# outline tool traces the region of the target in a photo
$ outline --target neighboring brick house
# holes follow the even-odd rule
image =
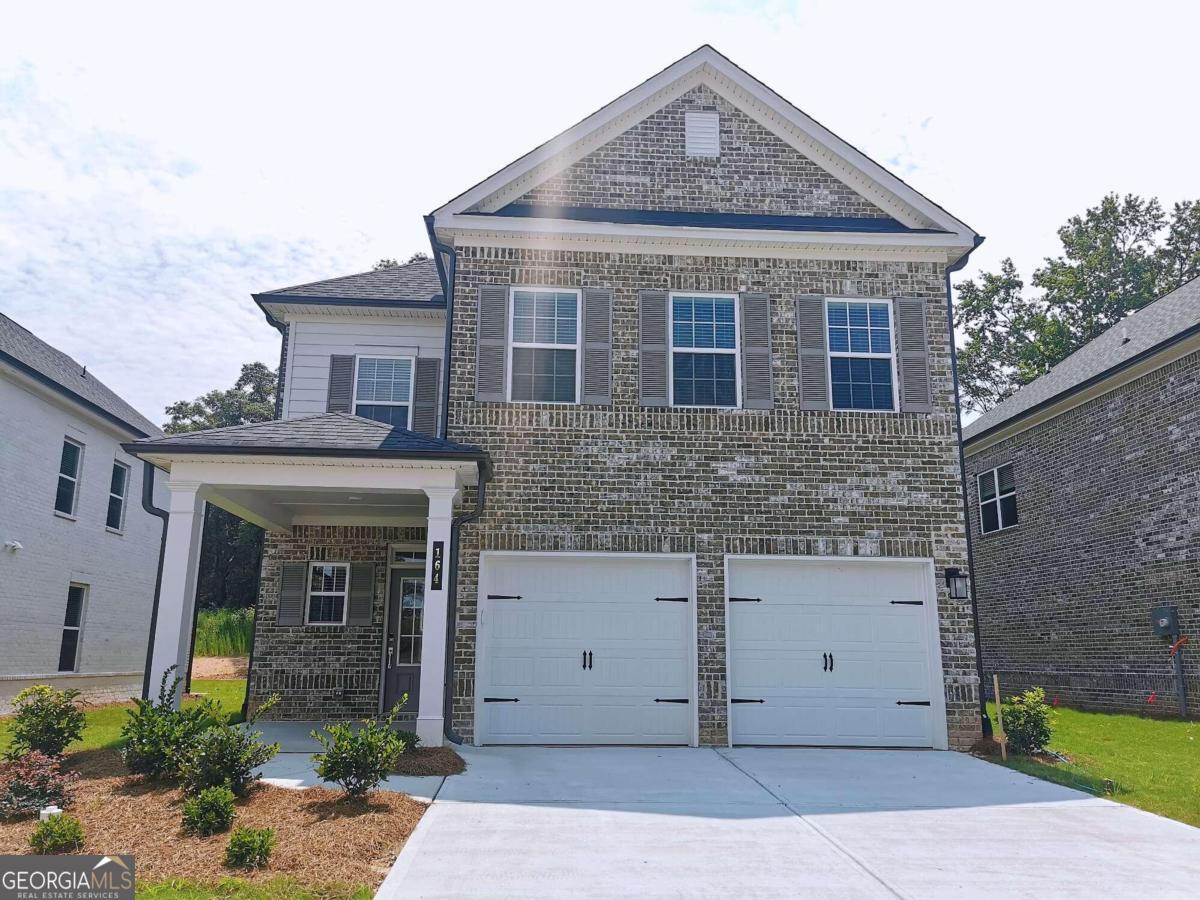
[[[162,433],[72,358],[50,346],[6,316],[0,315],[0,538],[0,610],[5,626],[0,635],[0,714],[20,690],[37,682],[78,689],[90,700],[124,700],[141,694],[163,521],[141,507],[143,466],[120,446],[125,442]]]
[[[1183,636],[1200,633],[1200,350],[1200,278],[1133,313],[964,429],[976,597],[985,672],[1000,674],[1003,693],[1040,685],[1064,703],[1088,708],[1176,714],[1179,682],[1168,654],[1172,641],[1153,632],[1150,611],[1161,606],[1175,606]],[[1200,707],[1200,653],[1184,652],[1184,680],[1193,716]]]
[[[194,526],[204,497],[269,528],[250,685],[252,705],[279,691],[275,716],[307,718],[375,713],[407,690],[416,701],[416,728],[427,743],[449,736],[478,743],[781,744],[967,747],[979,736],[979,696],[971,606],[946,586],[967,561],[946,279],[981,239],[971,230],[714,51],[704,46],[427,216],[434,260],[255,296],[286,340],[281,421],[139,443],[135,451],[169,469],[174,493],[156,668],[184,653]]]

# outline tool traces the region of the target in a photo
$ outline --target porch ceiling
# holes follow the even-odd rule
[[[374,525],[403,524],[425,520],[428,514],[428,496],[422,491],[391,490],[299,489],[293,488],[210,485],[206,496],[210,503],[271,530],[286,530],[294,525],[313,524]]]

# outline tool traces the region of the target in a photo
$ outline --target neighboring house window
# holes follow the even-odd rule
[[[86,597],[86,586],[81,584],[70,584],[68,591],[67,604],[61,641],[58,668],[60,672],[77,672],[84,606]]]
[[[981,530],[984,534],[1016,526],[1018,521],[1015,479],[1012,464],[1006,464],[979,475],[977,480]]]
[[[349,568],[348,564],[328,563],[313,563],[310,567],[309,592],[307,606],[307,622],[311,624],[344,624],[347,603],[349,576]]]
[[[75,514],[82,461],[83,445],[66,437],[63,442],[54,508],[58,512],[69,516]]]
[[[510,399],[514,401],[572,403],[578,402],[577,383],[580,295],[574,291],[513,288],[511,309]]]
[[[401,428],[408,428],[413,389],[413,359],[407,358],[358,357],[355,381],[354,404],[354,414]]]
[[[107,528],[116,531],[122,530],[124,518],[130,471],[128,466],[118,461],[114,461],[111,479],[106,521]]]
[[[738,406],[737,303],[734,296],[711,296],[671,295],[671,371],[672,405],[734,407]]]
[[[891,411],[896,409],[891,307],[890,302],[829,300],[827,304],[827,319],[832,409]]]

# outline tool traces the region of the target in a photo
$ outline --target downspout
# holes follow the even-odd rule
[[[446,321],[444,343],[442,391],[442,405],[443,415],[438,430],[438,436],[445,439],[448,431],[452,337],[454,309],[454,297],[456,266],[456,256],[454,248],[438,240],[435,234],[433,216],[428,214],[424,218],[435,262],[443,289],[443,295],[446,307]]]
[[[162,529],[150,620],[150,627],[148,639],[141,697],[145,699],[150,699],[150,679],[156,627],[159,608],[169,513],[153,504],[154,475],[155,468],[148,460],[143,460],[143,479],[141,500],[144,511],[162,520]]]
[[[979,681],[978,697],[983,737],[992,738],[993,728],[988,714],[985,693],[985,677],[982,660],[981,642],[973,563],[973,552],[970,511],[967,493],[968,486],[962,435],[962,419],[960,389],[958,374],[956,342],[954,330],[954,311],[952,295],[951,274],[964,268],[971,254],[985,239],[977,235],[970,251],[953,264],[947,267],[945,272],[947,312],[949,327],[950,351],[956,415],[957,443],[961,479],[969,581],[969,590],[972,613],[977,672]]]

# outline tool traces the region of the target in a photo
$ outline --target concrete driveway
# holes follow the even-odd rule
[[[1200,830],[1032,778],[964,755],[950,752],[799,749],[467,748],[461,751],[469,766],[465,775],[448,778],[379,891],[384,898],[455,897],[976,897],[1196,897],[1200,891]]]

